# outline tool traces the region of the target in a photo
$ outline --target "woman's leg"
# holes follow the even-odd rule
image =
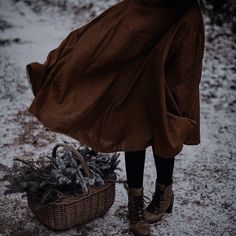
[[[154,154],[155,166],[156,166],[157,180],[158,183],[168,185],[172,183],[173,181],[173,173],[175,157],[169,158],[163,158],[159,156]]]
[[[154,158],[155,162],[157,176],[155,184],[155,190],[151,201],[147,207],[145,213],[145,218],[147,222],[151,223],[155,223],[160,220],[165,212],[169,213],[172,211],[174,199],[174,195],[172,187],[173,180],[172,178],[174,166],[175,157],[169,158],[163,158],[154,154]]]
[[[129,187],[138,188],[144,187],[143,186],[143,179],[145,160],[145,155],[146,149],[138,151],[125,151],[125,160],[126,170],[127,182]]]
[[[125,151],[125,156],[126,172],[128,188],[128,217],[131,231],[136,235],[150,235],[150,224],[145,221],[144,209],[143,186],[143,177],[145,161],[145,150],[138,151]]]

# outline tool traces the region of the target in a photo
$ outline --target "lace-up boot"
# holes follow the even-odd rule
[[[174,194],[172,188],[172,183],[168,185],[162,184],[161,184],[156,181],[155,187],[155,191],[152,196],[152,200],[151,201],[145,210],[145,221],[151,223],[155,223],[161,219],[165,212],[167,213],[171,213],[172,211],[174,198]]]
[[[146,236],[150,235],[150,224],[147,222],[145,222],[144,213],[144,204],[143,187],[141,188],[128,188],[128,209],[129,213],[128,214],[128,218],[130,222],[130,228],[133,233],[138,236]]]

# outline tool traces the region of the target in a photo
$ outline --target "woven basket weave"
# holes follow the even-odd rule
[[[46,205],[41,205],[40,203],[34,194],[27,192],[27,197],[28,205],[38,221],[47,227],[53,230],[65,230],[70,228],[76,225],[80,225],[105,214],[113,204],[115,199],[115,182],[109,181],[110,182],[105,182],[105,184],[101,186],[90,186],[87,194],[77,194],[76,196],[72,195],[67,195],[52,202]],[[88,166],[84,158],[77,150],[70,146],[65,144],[58,144],[53,148],[52,155],[55,158],[57,148],[60,146],[70,149],[76,156],[80,161],[82,165],[84,173],[84,176],[89,177],[89,171]]]

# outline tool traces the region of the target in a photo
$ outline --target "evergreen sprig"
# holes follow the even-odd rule
[[[5,173],[0,181],[6,181],[9,183],[6,187],[4,194],[8,194],[20,192],[29,192],[35,195],[39,199],[41,199],[41,203],[47,203],[67,194],[89,193],[88,192],[90,186],[104,185],[106,181],[112,180],[116,180],[117,174],[115,170],[120,169],[118,166],[120,160],[118,160],[119,154],[115,153],[111,154],[98,152],[84,145],[82,145],[77,148],[75,148],[84,158],[87,163],[89,171],[89,177],[84,176],[84,171],[80,161],[71,150],[64,148],[56,153],[56,157],[54,158],[49,155],[39,157],[36,161],[32,158],[25,159],[15,158],[13,162],[13,166],[10,168],[0,163],[0,171]]]

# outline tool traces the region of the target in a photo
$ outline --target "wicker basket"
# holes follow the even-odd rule
[[[90,186],[88,194],[77,194],[76,196],[72,195],[67,195],[52,202],[46,205],[41,205],[34,195],[31,193],[27,192],[27,198],[28,204],[31,210],[36,217],[38,221],[47,227],[53,230],[65,230],[70,228],[76,225],[80,225],[105,214],[113,204],[115,199],[115,181],[110,181],[101,186]],[[72,147],[65,144],[58,144],[53,148],[52,155],[55,158],[57,148],[60,146],[70,149],[76,156],[80,161],[82,165],[84,173],[84,176],[89,177],[89,171],[88,166],[84,158],[77,150]]]

